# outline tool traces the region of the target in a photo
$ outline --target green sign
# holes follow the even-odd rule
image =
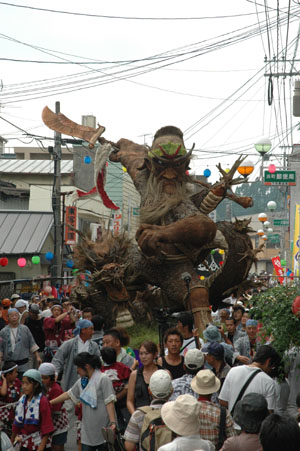
[[[135,207],[133,208],[132,209],[132,215],[135,216],[139,216],[140,214],[140,207]]]
[[[271,234],[266,235],[268,236],[268,241],[270,241],[272,243],[278,243],[279,245],[280,241],[280,235],[275,233]]]
[[[267,172],[269,171],[264,171],[264,184],[267,185],[290,185],[295,186],[296,184],[296,172],[294,171],[289,171],[285,170],[287,171],[277,171],[273,173]]]
[[[275,219],[273,220],[274,226],[289,226],[289,220],[287,219]]]

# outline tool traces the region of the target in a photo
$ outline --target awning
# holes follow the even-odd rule
[[[39,254],[51,229],[53,222],[53,213],[22,211],[13,211],[15,210],[5,211],[1,210],[0,213],[0,254],[22,256],[26,254]]]

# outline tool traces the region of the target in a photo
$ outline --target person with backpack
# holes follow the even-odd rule
[[[200,407],[199,420],[200,418],[200,426],[199,431],[202,439],[211,441],[218,451],[222,446],[226,438],[232,437],[236,434],[234,426],[234,422],[228,410],[212,402],[211,399],[212,395],[219,390],[221,383],[211,370],[200,370],[191,382],[191,387],[198,396],[198,400]]]
[[[149,392],[152,397],[152,401],[150,406],[140,407],[133,413],[124,434],[126,451],[132,451],[136,449],[145,451],[150,450],[155,450],[172,440],[172,431],[163,423],[161,416],[161,408],[168,400],[173,391],[171,378],[169,372],[162,370],[157,370],[152,375],[149,382]]]

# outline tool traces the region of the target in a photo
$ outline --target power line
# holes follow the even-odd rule
[[[219,19],[233,18],[237,17],[250,16],[256,13],[243,13],[232,15],[209,16],[191,17],[148,17],[126,16],[103,15],[86,13],[81,13],[69,11],[41,8],[23,5],[18,5],[10,3],[4,2],[0,2],[2,5],[33,10],[45,12],[64,14],[78,16],[90,17],[94,18],[131,20],[138,20],[165,21],[196,20]]]

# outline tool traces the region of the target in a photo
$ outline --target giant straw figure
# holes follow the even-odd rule
[[[60,113],[55,115],[46,107],[43,111],[43,120],[49,128],[67,134],[83,138],[93,146],[97,140],[100,142],[95,159],[96,181],[98,190],[105,204],[109,207],[110,203],[104,189],[106,159],[120,163],[125,167],[141,197],[140,216],[140,225],[136,234],[137,246],[131,255],[131,263],[140,277],[144,278],[147,283],[161,287],[169,306],[193,310],[196,325],[202,330],[210,320],[210,303],[214,303],[214,308],[219,301],[210,299],[209,290],[212,284],[225,268],[221,268],[204,281],[200,281],[196,268],[208,255],[215,248],[225,250],[225,261],[231,244],[226,239],[226,226],[218,227],[208,216],[224,198],[228,197],[246,208],[252,205],[252,199],[235,196],[230,190],[232,186],[242,182],[242,178],[233,179],[234,174],[242,159],[238,159],[228,173],[218,166],[221,176],[220,181],[211,186],[199,182],[187,173],[193,150],[187,151],[184,143],[182,131],[175,126],[166,126],[156,132],[151,147],[140,145],[123,138],[115,144],[100,137],[104,130],[103,126],[96,129],[77,125]],[[246,277],[256,253],[252,251],[251,240],[246,236],[248,221],[242,228],[244,233],[239,260],[236,258],[236,265],[244,265],[238,278],[229,282],[229,286],[224,285],[223,292],[232,285],[241,283]],[[191,276],[190,287],[190,296],[187,295],[186,283],[181,274],[187,273]]]

